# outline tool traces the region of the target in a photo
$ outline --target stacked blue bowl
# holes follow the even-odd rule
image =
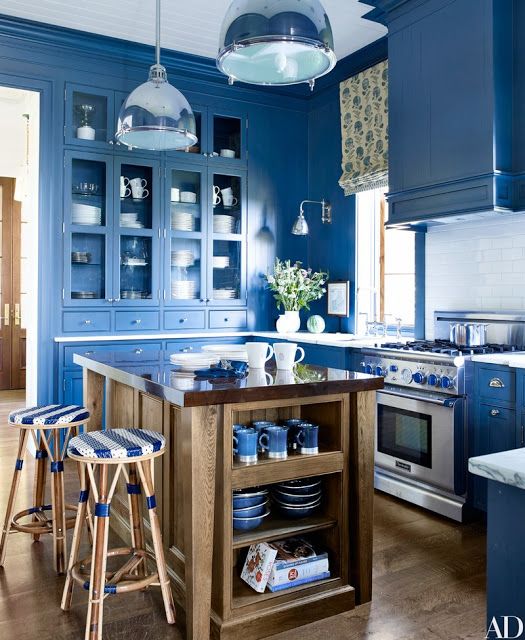
[[[272,487],[272,499],[279,511],[285,516],[291,518],[302,518],[310,516],[318,510],[321,504],[322,492],[322,487],[321,480],[317,478],[304,478],[297,480],[292,480],[285,482],[278,483]]]
[[[266,517],[271,513],[268,507],[269,498],[267,489],[262,489],[257,487],[233,491],[233,528],[237,530],[250,530],[255,529],[261,525]]]

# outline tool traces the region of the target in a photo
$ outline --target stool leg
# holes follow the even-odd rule
[[[99,465],[100,471],[99,475],[98,502],[95,509],[94,540],[93,544],[87,620],[85,640],[102,640],[103,603],[104,599],[105,576],[107,560],[108,528],[109,503],[108,498],[108,465],[103,464]]]
[[[88,501],[89,490],[87,486],[86,472],[85,465],[79,462],[77,466],[80,480],[80,492],[70,554],[67,574],[62,597],[61,608],[64,610],[70,610],[74,583],[71,572],[73,566],[77,563],[82,535],[82,529],[86,521],[86,516]]]
[[[54,429],[52,434],[53,450],[53,462],[51,463],[52,477],[52,502],[53,524],[54,559],[56,572],[62,575],[66,570],[67,545],[66,534],[66,520],[64,490],[63,465],[60,448],[60,429]]]
[[[28,433],[28,429],[20,429],[19,438],[18,454],[12,479],[11,487],[7,506],[3,530],[0,542],[0,566],[4,566],[7,542],[7,538],[10,532],[16,497],[18,490],[25,453]]]
[[[140,495],[140,486],[136,466],[133,462],[129,467],[129,483],[127,488],[129,500],[129,512],[132,546],[136,549],[144,549],[144,534]],[[146,557],[133,572],[142,577],[146,575]]]
[[[34,497],[33,506],[37,507],[45,504],[45,492],[47,469],[46,463],[47,461],[47,452],[41,437],[39,447],[37,451],[37,456],[35,469],[34,490]],[[32,535],[34,541],[38,541],[40,538],[40,534],[36,533]],[[38,520],[37,516],[33,514],[33,522],[37,522]]]
[[[144,464],[140,462],[136,462],[137,466],[146,495],[148,509],[155,557],[161,590],[164,603],[167,620],[169,624],[175,624],[175,610],[169,577],[167,572],[159,522],[156,507],[156,502],[154,492],[154,486],[150,470],[149,463]]]

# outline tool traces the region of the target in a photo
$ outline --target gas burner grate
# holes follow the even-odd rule
[[[514,351],[518,351],[519,347],[515,345],[495,344],[489,344],[481,346],[471,347],[461,347],[447,340],[438,339],[433,341],[425,340],[418,340],[405,343],[395,342],[381,344],[381,348],[388,349],[394,349],[404,351],[431,353],[452,356],[500,353]]]

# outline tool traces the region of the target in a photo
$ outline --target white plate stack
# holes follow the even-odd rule
[[[125,259],[124,257],[122,264],[125,266],[145,266],[148,264],[147,261],[142,258],[134,257],[126,257]]]
[[[228,256],[213,256],[213,268],[220,269],[226,268],[230,266],[230,257]]]
[[[97,226],[101,225],[102,214],[101,207],[79,203],[72,203],[71,213],[72,211],[72,223],[78,225],[93,225]]]
[[[195,261],[194,254],[189,250],[171,250],[171,266],[180,267],[186,267],[194,265]]]
[[[190,212],[182,211],[172,208],[171,213],[171,226],[172,230],[181,231],[193,231],[195,227],[194,215]]]
[[[234,233],[236,220],[234,216],[226,215],[215,214],[213,217],[213,231],[216,233]]]
[[[218,363],[218,359],[217,355],[208,353],[178,353],[170,355],[170,361],[172,364],[180,367],[181,371],[188,371],[192,372],[198,369],[207,368]]]
[[[222,300],[237,299],[237,293],[236,289],[232,288],[224,288],[220,289],[213,289],[213,298],[216,300]]]
[[[212,344],[202,346],[202,351],[211,354],[215,354],[219,360],[239,360],[248,361],[248,357],[245,344]]]
[[[144,224],[138,220],[138,213],[120,213],[120,219],[121,227],[132,228],[144,228]]]
[[[172,280],[171,285],[171,295],[172,299],[177,299],[188,300],[196,298],[196,282],[189,280]]]

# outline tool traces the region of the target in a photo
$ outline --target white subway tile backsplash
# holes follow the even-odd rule
[[[459,225],[445,225],[427,230],[426,242],[426,337],[433,338],[433,314],[435,310],[472,310],[476,311],[525,310],[525,218],[517,215],[504,218],[497,216],[479,221],[466,222]]]

